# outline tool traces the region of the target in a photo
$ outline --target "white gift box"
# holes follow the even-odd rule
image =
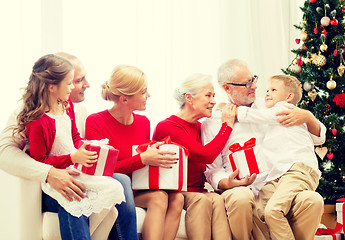
[[[337,203],[336,204],[337,220],[338,223],[343,224],[343,223],[344,215],[343,217],[344,211],[343,213],[344,202],[339,202]],[[344,233],[344,227],[342,228],[340,233]]]
[[[316,235],[314,239],[315,240],[341,240],[341,234],[334,234],[330,235]]]
[[[258,174],[259,173],[265,172],[267,170],[267,166],[265,161],[260,161],[256,158],[257,152],[257,148],[255,144],[255,138],[253,138],[245,142],[242,147],[239,143],[232,144],[229,148],[229,149],[232,153],[229,155],[229,159],[231,166],[233,170],[239,169],[239,178],[243,178],[247,175],[251,175],[254,173]]]
[[[187,174],[188,154],[187,150],[177,145],[173,144],[164,144],[159,147],[160,150],[165,150],[175,152],[176,156],[178,156],[177,164],[169,165],[173,168],[166,168],[151,166],[146,166],[143,168],[137,170],[132,173],[132,188],[136,190],[151,189],[178,190],[176,191],[187,191]],[[138,146],[137,145],[132,147],[132,151],[133,155],[139,154],[136,150]]]

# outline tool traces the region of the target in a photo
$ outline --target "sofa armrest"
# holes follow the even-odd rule
[[[1,219],[0,224],[0,239],[23,240],[21,239],[33,240],[42,239],[41,191],[40,182],[28,180],[11,175],[1,170],[0,171],[0,182],[1,180],[0,190],[2,194],[2,204],[0,204]]]

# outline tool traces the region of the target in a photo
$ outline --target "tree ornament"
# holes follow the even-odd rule
[[[299,64],[295,64],[291,67],[291,71],[295,72],[296,73],[300,73],[302,70],[301,66],[297,65]]]
[[[331,79],[331,80],[328,81],[326,85],[328,89],[332,90],[336,88],[336,82],[335,81]]]
[[[337,129],[333,128],[335,129],[332,129],[332,134],[335,136],[337,133]]]
[[[307,57],[303,59],[303,61],[306,65],[307,64],[311,62],[311,59]]]
[[[334,18],[334,20],[333,18],[330,22],[330,24],[334,26],[337,25],[338,25],[338,20]]]
[[[329,26],[330,22],[330,18],[326,16],[325,16],[321,18],[320,23],[324,26],[326,27]]]
[[[341,108],[344,108],[345,106],[345,93],[340,93],[342,94],[337,94],[333,99],[333,100],[336,104],[337,105]]]
[[[295,41],[298,45],[300,43],[300,39],[296,38]]]
[[[317,1],[315,0],[309,0],[310,3],[315,3]]]
[[[308,92],[308,95],[310,99],[314,102],[314,100],[315,100],[317,96],[317,92],[314,90],[312,90]]]
[[[297,59],[297,64],[298,66],[302,66],[303,62],[302,61],[302,54],[301,52],[299,59]]]
[[[332,108],[330,104],[326,103],[328,104],[325,104],[325,113],[327,113],[331,112]]]
[[[326,63],[327,61],[325,56],[321,54],[318,54],[312,62],[319,67],[323,67]]]
[[[345,67],[343,64],[342,66],[342,62],[337,68],[337,71],[340,77],[341,76],[342,77],[344,73],[345,69]]]
[[[316,147],[315,150],[316,154],[320,157],[321,160],[323,160],[328,151],[327,147]]]
[[[335,55],[333,56],[337,56],[338,51],[339,50],[335,49],[333,54]]]
[[[314,87],[312,83],[306,81],[305,83],[304,81],[303,88],[306,92],[312,91],[310,90],[313,90],[313,86]]]
[[[324,42],[320,47],[320,50],[323,52],[327,51],[328,47]]]
[[[317,7],[316,10],[318,14],[323,15],[323,9],[321,7]]]
[[[345,6],[342,6],[341,9],[344,13],[345,11]]]
[[[333,153],[329,153],[328,155],[327,153],[327,158],[330,160],[332,160],[333,156]]]
[[[306,31],[304,29],[300,34],[299,36],[302,41],[306,41],[308,39],[308,35]]]

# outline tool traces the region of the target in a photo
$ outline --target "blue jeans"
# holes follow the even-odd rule
[[[114,173],[113,178],[119,181],[122,185],[124,189],[124,194],[127,201],[115,206],[118,211],[118,216],[109,236],[109,239],[124,240],[138,240],[137,229],[137,223],[135,205],[134,199],[131,182],[130,178],[126,174]]]
[[[137,232],[136,217],[134,198],[132,190],[131,181],[129,177],[126,174],[114,173],[113,178],[119,181],[122,185],[124,189],[124,194],[127,201],[116,205],[118,212],[118,216],[114,225],[109,235],[109,240],[137,240],[138,238]],[[90,240],[89,221],[87,217],[83,216],[78,218],[73,216],[67,212],[64,208],[59,205],[57,201],[44,193],[42,193],[42,212],[53,212],[58,213],[59,220],[60,224],[60,232],[62,240]]]
[[[62,207],[58,203],[55,199],[44,193],[42,193],[42,212],[53,212],[58,213],[60,228],[60,232],[62,240],[91,240],[89,226],[89,219],[83,215],[79,218],[73,216],[69,213]]]

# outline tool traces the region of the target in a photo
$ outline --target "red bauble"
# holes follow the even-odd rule
[[[296,38],[295,41],[298,45],[300,43],[300,39]]]
[[[345,6],[342,6],[341,9],[344,13],[345,11]]]
[[[335,135],[337,134],[337,129],[332,129],[332,134]]]
[[[331,25],[337,25],[338,24],[338,20],[336,19],[332,19],[330,22]]]
[[[334,51],[334,56],[338,56],[337,55],[338,52],[336,48]]]
[[[336,104],[337,105],[342,108],[344,108],[345,106],[345,93],[340,93],[342,94],[337,94],[333,99],[333,100]]]
[[[318,28],[316,26],[314,29],[314,34],[318,34]]]
[[[315,0],[309,0],[310,3],[315,3],[317,1]]]

